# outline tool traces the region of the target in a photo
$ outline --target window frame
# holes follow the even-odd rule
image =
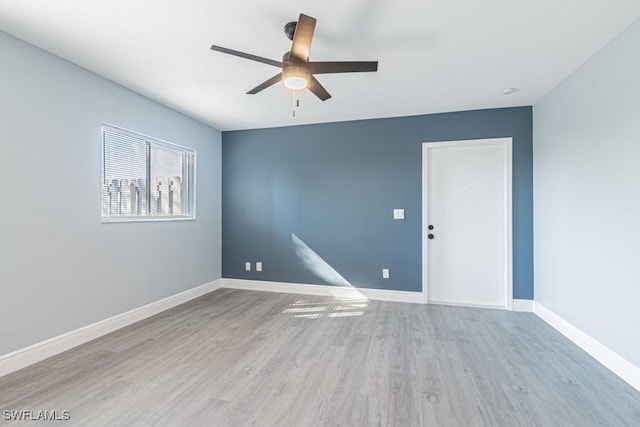
[[[100,192],[100,202],[101,210],[100,215],[101,223],[146,222],[189,221],[196,221],[196,209],[197,203],[196,199],[197,165],[197,151],[194,149],[140,133],[107,123],[102,123],[100,130],[100,181],[101,187]],[[188,198],[184,203],[190,207],[190,214],[174,215],[153,215],[149,213],[142,215],[103,216],[102,207],[103,198],[102,187],[105,181],[106,157],[105,134],[105,130],[138,139],[143,139],[146,144],[145,179],[146,182],[147,194],[150,194],[151,178],[151,156],[150,149],[154,145],[181,151],[183,156],[187,154],[186,159],[190,164],[185,168],[189,174],[185,194]]]

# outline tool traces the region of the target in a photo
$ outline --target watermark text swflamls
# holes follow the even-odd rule
[[[70,412],[69,410],[38,410],[23,409],[19,410],[2,410],[2,418],[6,421],[67,421],[71,419]]]

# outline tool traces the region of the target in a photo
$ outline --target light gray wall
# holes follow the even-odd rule
[[[0,230],[0,355],[214,280],[221,277],[221,133],[215,130],[57,57],[0,32]],[[197,221],[112,224],[100,224],[100,128],[102,121],[196,149],[197,153]]]
[[[640,20],[636,22],[534,106],[534,185],[535,299],[539,302],[633,363],[640,367],[640,340],[637,328],[640,323],[640,272],[640,150]]]

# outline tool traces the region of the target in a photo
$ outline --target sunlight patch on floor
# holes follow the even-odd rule
[[[295,318],[303,318],[312,319],[363,316],[368,305],[368,301],[364,301],[359,299],[343,298],[338,297],[325,301],[311,300],[304,298],[299,298],[282,311],[283,314],[288,314]]]

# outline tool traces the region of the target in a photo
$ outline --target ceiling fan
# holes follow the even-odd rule
[[[324,62],[314,61],[309,61],[309,53],[317,19],[306,15],[300,14],[297,22],[290,22],[284,26],[285,33],[292,42],[291,50],[283,55],[282,62],[218,46],[212,45],[211,50],[217,51],[281,68],[282,71],[249,91],[246,94],[256,94],[282,80],[286,87],[293,90],[298,90],[306,88],[323,101],[332,97],[315,77],[314,74],[361,72],[377,72],[378,61],[351,61],[347,62],[335,61]]]

